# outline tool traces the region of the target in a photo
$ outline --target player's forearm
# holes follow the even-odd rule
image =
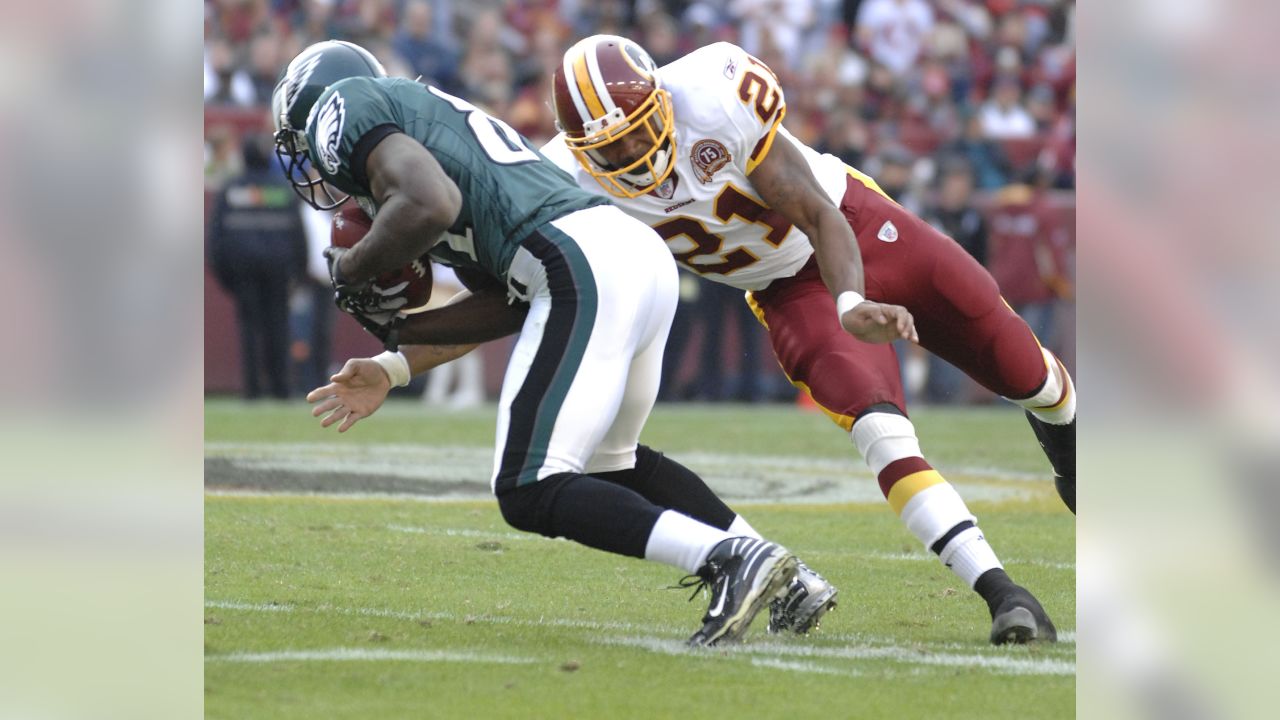
[[[508,305],[505,292],[495,289],[471,294],[459,301],[440,308],[411,315],[400,328],[399,340],[402,344],[421,345],[475,345],[510,335],[521,329],[529,307],[522,303]]]
[[[853,232],[843,215],[832,207],[831,212],[824,212],[818,217],[815,228],[808,234],[815,251],[821,276],[833,297],[837,297],[843,292],[852,291],[865,296],[863,268],[860,250]]]
[[[411,376],[415,376],[463,356],[475,349],[479,344],[460,344],[456,345],[402,345],[399,349],[404,355],[409,364]]]
[[[433,246],[448,227],[433,209],[401,195],[389,197],[380,208],[368,233],[341,258],[339,271],[343,279],[350,283],[361,283],[381,273],[403,267],[419,258]]]

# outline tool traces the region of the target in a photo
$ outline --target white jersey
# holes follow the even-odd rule
[[[780,125],[786,109],[783,93],[770,69],[737,46],[721,42],[701,48],[659,69],[662,86],[672,95],[676,146],[674,171],[660,187],[643,196],[627,199],[609,196],[621,209],[656,229],[683,268],[743,290],[761,290],[773,280],[793,276],[813,253],[808,238],[760,199],[747,176],[766,155],[779,132],[798,148],[832,201],[838,205],[845,194],[848,168],[836,157],[816,152],[796,140]],[[542,153],[573,176],[582,188],[600,194],[607,194],[598,181],[579,164],[565,144],[562,133],[543,146]]]

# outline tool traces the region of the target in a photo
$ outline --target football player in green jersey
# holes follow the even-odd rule
[[[676,304],[676,268],[658,235],[608,202],[582,191],[506,124],[461,99],[411,80],[388,78],[373,55],[351,43],[329,41],[310,46],[290,63],[272,98],[278,152],[286,173],[304,199],[316,206],[337,206],[339,192],[355,198],[374,219],[367,235],[350,249],[330,248],[329,264],[339,306],[358,317],[388,345],[388,351],[373,359],[352,362],[328,385],[309,395],[327,425],[341,420],[342,431],[378,408],[389,388],[474,344],[519,331],[500,395],[492,486],[505,519],[516,529],[574,540],[596,549],[668,563],[693,574],[712,587],[710,607],[690,643],[703,646],[741,637],[758,611],[787,590],[797,574],[797,560],[783,547],[761,539],[691,472],[636,441],[655,400],[662,354]],[[382,306],[369,281],[378,274],[404,265],[425,255],[458,269],[473,291],[445,308],[399,319]]]

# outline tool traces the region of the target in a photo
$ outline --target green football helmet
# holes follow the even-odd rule
[[[310,164],[305,130],[308,118],[321,94],[332,84],[349,77],[387,77],[386,71],[374,56],[362,47],[349,42],[330,40],[311,45],[298,54],[287,66],[272,95],[271,110],[274,124],[276,153],[285,174],[297,194],[311,206],[323,210],[335,208],[346,200],[345,196],[337,200]]]

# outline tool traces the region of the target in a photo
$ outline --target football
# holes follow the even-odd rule
[[[415,309],[427,304],[432,291],[432,275],[429,257],[424,256],[398,270],[382,273],[374,279],[374,285],[385,295],[392,297],[404,297],[407,301],[400,311]],[[335,213],[332,221],[331,242],[332,246],[348,248],[354,247],[368,233],[373,220],[357,205],[350,203]]]

